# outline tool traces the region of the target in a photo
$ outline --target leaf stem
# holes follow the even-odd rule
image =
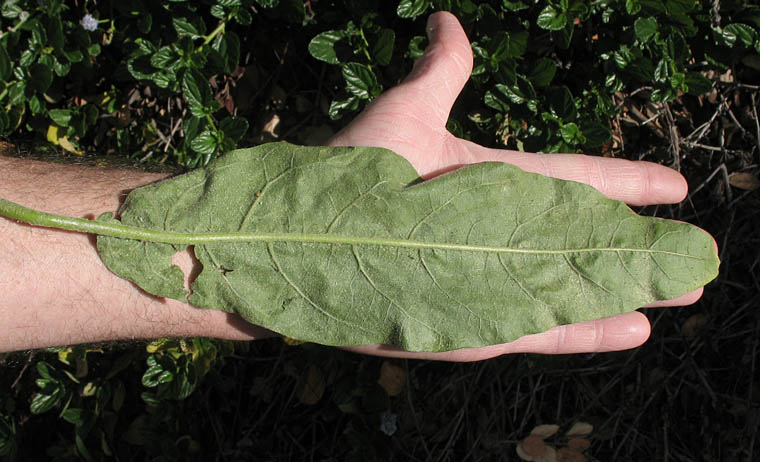
[[[202,45],[207,45],[220,33],[224,31],[226,23],[226,21],[221,21],[219,25],[209,34],[205,36],[204,41]]]
[[[0,216],[24,222],[32,225],[140,241],[180,245],[198,245],[220,243],[249,242],[281,242],[314,243],[341,245],[361,245],[472,252],[495,253],[561,255],[596,252],[636,252],[674,256],[699,260],[706,260],[707,258],[676,252],[639,248],[616,248],[538,249],[436,242],[415,241],[406,239],[344,235],[328,233],[271,233],[249,232],[186,233],[157,230],[137,227],[122,224],[63,216],[30,209],[0,198]]]

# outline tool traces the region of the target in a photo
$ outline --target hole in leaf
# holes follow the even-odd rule
[[[194,246],[188,246],[186,249],[178,251],[172,256],[172,263],[180,268],[184,275],[184,287],[189,296],[192,292],[192,284],[198,276],[202,270],[202,265],[195,255]]]

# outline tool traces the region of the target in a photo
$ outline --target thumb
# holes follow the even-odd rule
[[[429,17],[426,30],[430,43],[421,58],[416,61],[412,71],[399,87],[403,89],[410,105],[425,111],[425,117],[439,127],[445,126],[452,106],[465,84],[469,80],[473,65],[473,58],[470,43],[457,18],[449,12],[442,11],[433,14]]]

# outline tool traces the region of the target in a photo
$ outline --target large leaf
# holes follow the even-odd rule
[[[700,287],[717,275],[718,259],[710,236],[689,224],[637,216],[625,204],[607,199],[591,187],[532,174],[503,163],[479,163],[424,182],[405,159],[385,149],[301,147],[278,143],[230,152],[207,167],[132,191],[121,210],[121,224],[159,231],[139,233],[142,239],[161,240],[165,243],[99,236],[97,246],[107,267],[153,294],[187,300],[195,306],[236,312],[249,321],[291,337],[331,345],[389,344],[416,351],[439,351],[506,342],[562,324],[590,320],[630,311],[656,300],[675,298]],[[203,269],[186,295],[181,270],[171,263],[172,254],[192,245]],[[107,216],[100,223],[119,223]]]

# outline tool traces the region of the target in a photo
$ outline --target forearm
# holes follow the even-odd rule
[[[96,252],[94,236],[28,226],[0,217],[0,323],[3,327],[0,337],[0,351],[7,351],[92,342],[165,337],[202,336],[236,339],[247,339],[267,335],[266,331],[247,324],[237,317],[217,310],[202,310],[174,300],[156,298],[143,292],[131,283],[112,274],[102,263]],[[124,196],[129,190],[161,179],[164,175],[150,173],[99,169],[77,166],[57,165],[0,156],[0,197],[32,208],[70,216],[93,218],[106,211],[115,212]],[[189,271],[190,262],[187,258],[180,266]]]

